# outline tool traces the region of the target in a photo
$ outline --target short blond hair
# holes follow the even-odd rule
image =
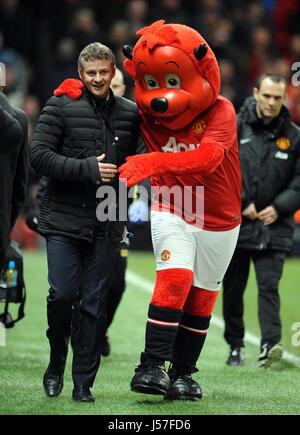
[[[92,60],[103,59],[110,61],[113,67],[115,67],[116,63],[115,55],[114,54],[110,48],[104,45],[99,42],[94,42],[85,47],[80,53],[78,59],[78,68],[83,69],[83,62],[84,62]]]

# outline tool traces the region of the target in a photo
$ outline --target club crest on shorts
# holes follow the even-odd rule
[[[169,260],[171,255],[170,252],[171,251],[169,251],[165,249],[165,250],[162,251],[161,256],[162,261],[167,261]]]

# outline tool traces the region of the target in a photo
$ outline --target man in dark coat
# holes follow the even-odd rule
[[[115,73],[115,57],[109,48],[99,43],[91,43],[79,54],[78,70],[81,81],[71,79],[64,82],[46,104],[41,114],[33,139],[31,150],[31,163],[36,170],[48,178],[42,201],[38,229],[47,239],[47,251],[50,289],[47,301],[48,325],[47,335],[51,348],[49,365],[44,376],[44,388],[48,396],[58,396],[63,388],[63,377],[66,361],[71,320],[71,305],[80,293],[80,321],[75,341],[72,372],[74,385],[73,400],[85,402],[94,402],[91,391],[100,363],[100,353],[106,328],[106,302],[112,274],[116,247],[123,235],[124,223],[119,220],[118,186],[117,168],[124,162],[126,157],[136,153],[139,134],[138,114],[135,103],[112,94],[110,85]],[[103,190],[109,187],[116,193],[116,200],[108,206],[111,211],[116,210],[116,219],[104,220],[101,215],[101,201],[97,200],[102,194],[95,194],[100,186]]]
[[[286,256],[291,246],[294,228],[293,214],[300,206],[300,129],[291,121],[288,109],[283,105],[286,91],[286,82],[282,77],[271,74],[265,74],[258,79],[253,96],[246,100],[237,118],[238,126],[239,149],[243,181],[242,200],[242,212],[243,218],[236,250],[224,279],[223,311],[225,323],[225,339],[231,348],[227,364],[232,365],[240,365],[244,363],[244,349],[243,294],[247,284],[251,259],[254,264],[259,291],[258,302],[258,309],[261,334],[261,352],[258,366],[267,367],[281,358],[283,351],[281,343],[280,299],[278,289]]]
[[[8,100],[0,89],[0,273],[4,266],[6,253],[10,238],[10,233],[23,206],[26,198],[27,177],[28,167],[28,146],[27,131],[28,125],[26,116],[22,110],[11,107]]]

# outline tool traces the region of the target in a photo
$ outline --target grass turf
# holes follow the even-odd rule
[[[133,284],[129,284],[110,332],[112,355],[103,359],[93,390],[97,400],[95,404],[80,404],[72,402],[71,397],[72,383],[70,373],[70,357],[66,371],[64,390],[59,398],[51,399],[45,397],[42,386],[42,377],[48,362],[48,344],[45,335],[46,319],[47,272],[45,254],[36,252],[25,254],[25,263],[28,298],[26,309],[26,318],[12,329],[7,331],[7,347],[0,347],[0,414],[71,414],[126,415],[161,415],[274,414],[300,414],[300,382],[299,369],[283,361],[277,364],[274,368],[268,370],[256,368],[258,349],[251,345],[247,345],[247,363],[244,367],[232,368],[225,365],[228,349],[222,337],[222,330],[212,326],[199,366],[200,371],[195,376],[203,388],[204,398],[199,402],[166,402],[160,397],[141,395],[130,392],[129,383],[144,343],[145,321],[149,299],[149,295]],[[300,297],[297,293],[296,285],[299,281],[299,261],[288,259],[281,285],[282,291],[282,315],[284,327],[283,343],[286,349],[299,355],[299,348],[291,346],[291,323],[300,321],[299,314]],[[252,333],[258,333],[256,299],[256,287],[252,271],[245,299],[246,313],[246,326]],[[130,253],[129,269],[152,281],[155,275],[153,258],[152,254]],[[215,312],[220,314],[220,300]]]

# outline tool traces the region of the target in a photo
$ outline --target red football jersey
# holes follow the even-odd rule
[[[187,152],[195,149],[203,144],[217,144],[224,148],[225,153],[224,158],[215,170],[209,174],[187,174],[178,176],[168,175],[152,176],[151,183],[154,193],[159,187],[159,192],[156,192],[152,206],[154,210],[168,211],[180,216],[187,222],[209,231],[224,231],[232,229],[241,223],[241,179],[238,149],[235,111],[230,101],[223,97],[219,96],[213,105],[182,130],[168,130],[161,126],[151,117],[141,114],[141,132],[149,152],[157,151],[164,152]],[[162,192],[166,189],[166,195]]]

